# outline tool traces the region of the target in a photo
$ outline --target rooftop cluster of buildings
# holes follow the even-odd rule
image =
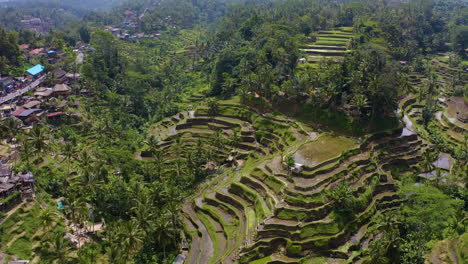
[[[16,78],[8,78],[10,81],[10,86],[15,87],[8,96],[12,99],[4,102],[0,107],[0,117],[11,117],[21,125],[29,126],[43,119],[52,120],[59,119],[66,114],[64,110],[67,107],[77,107],[77,102],[68,103],[67,97],[72,94],[72,87],[76,88],[75,92],[85,95],[87,92],[79,89],[78,83],[80,78],[80,74],[68,73],[59,68],[53,70],[45,74],[45,68],[41,65],[37,65],[26,71],[36,80],[32,83],[24,82],[20,81]],[[26,95],[25,92],[31,92]]]
[[[45,34],[49,32],[50,28],[54,26],[54,21],[50,18],[42,18],[44,19],[33,17],[27,17],[27,18],[20,21],[20,23],[23,28],[38,32],[38,33]]]
[[[17,173],[13,173],[12,166],[9,164],[4,164],[0,163],[0,211],[5,211],[13,206],[23,199],[28,199],[33,198],[34,194],[34,186],[35,178],[31,172]],[[5,199],[9,197],[9,199]]]
[[[160,37],[160,33],[148,34],[135,32],[135,31],[139,24],[138,19],[139,18],[133,11],[127,10],[123,13],[125,20],[122,24],[115,27],[111,26],[106,26],[105,29],[112,34],[117,37],[123,40],[128,40],[145,39],[156,38]]]

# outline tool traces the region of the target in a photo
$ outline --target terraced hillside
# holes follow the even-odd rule
[[[410,169],[421,160],[420,155],[424,152],[426,145],[414,135],[402,136],[399,130],[393,133],[375,135],[368,138],[361,144],[345,151],[340,155],[321,162],[313,166],[304,166],[304,170],[286,179],[280,195],[281,201],[274,209],[274,215],[265,219],[258,228],[256,241],[242,250],[241,264],[260,259],[259,263],[299,263],[304,257],[323,258],[323,262],[352,260],[353,264],[359,260],[359,256],[355,256],[353,251],[368,244],[373,238],[371,233],[365,232],[372,217],[380,212],[394,209],[402,202],[396,192],[391,169],[398,167],[401,172]],[[329,193],[344,186],[349,189],[358,204],[350,211],[343,212],[343,205],[328,197]],[[345,215],[355,215],[349,219]],[[268,170],[262,172],[267,174]]]
[[[441,54],[440,58],[436,58],[431,61],[437,75],[437,87],[434,99],[437,103],[434,122],[442,133],[439,134],[453,147],[464,143],[465,138],[468,134],[468,124],[461,121],[464,113],[466,117],[467,110],[465,99],[460,96],[453,96],[454,89],[463,89],[463,85],[467,85],[467,73],[461,70],[452,68],[445,62],[439,59],[446,57],[446,54]],[[428,83],[428,78],[424,74],[412,73],[409,76],[414,88],[414,93],[406,97],[403,101],[401,107],[403,118],[413,123],[415,127],[423,123],[423,110],[426,103],[425,99],[418,95],[418,91],[424,90]],[[462,84],[452,88],[453,77],[459,75]]]
[[[349,52],[348,48],[351,38],[353,37],[352,28],[342,27],[333,30],[321,31],[317,33],[316,37],[310,39],[301,47],[301,51],[305,52],[307,55],[307,59],[306,57],[308,63],[315,64],[325,59],[337,61],[341,59],[348,52]]]
[[[328,261],[359,261],[358,249],[366,247],[373,238],[371,218],[381,212],[395,209],[403,201],[397,196],[393,175],[397,176],[406,171],[414,169],[427,145],[414,134],[400,129],[368,136],[363,140],[304,130],[300,124],[283,117],[264,115],[255,110],[231,101],[221,101],[217,115],[209,114],[209,107],[203,103],[194,111],[179,114],[160,123],[152,132],[160,138],[159,148],[174,158],[185,150],[198,148],[203,139],[203,148],[210,148],[214,150],[212,159],[219,168],[213,169],[217,175],[200,187],[195,196],[188,199],[183,208],[184,215],[183,222],[187,231],[190,248],[187,254],[186,263],[296,263],[309,260],[310,256]],[[344,212],[343,204],[333,198],[332,193],[346,187],[355,203],[350,211]],[[294,157],[298,171],[288,168],[285,162],[288,156]],[[231,142],[237,135],[239,139],[236,144],[220,144],[219,142]],[[179,153],[172,153],[179,148],[169,146],[180,146]],[[344,215],[354,215],[350,219]],[[399,173],[393,173],[396,167]]]

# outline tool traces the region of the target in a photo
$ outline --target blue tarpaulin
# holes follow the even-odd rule
[[[44,71],[45,67],[42,65],[38,64],[33,67],[27,70],[27,73],[34,76]]]

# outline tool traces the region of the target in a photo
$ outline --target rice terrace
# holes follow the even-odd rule
[[[0,0],[0,219],[0,263],[11,264],[307,264],[468,264],[468,188],[468,4],[462,0],[303,0],[165,0],[72,0],[52,1]]]

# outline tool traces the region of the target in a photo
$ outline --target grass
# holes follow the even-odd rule
[[[329,40],[319,39],[318,41],[313,44],[319,45],[336,46],[344,46],[348,45],[348,42],[339,41]]]
[[[42,209],[38,202],[31,202],[34,203],[30,208],[25,207],[20,208],[6,219],[0,226],[2,230],[0,237],[0,245],[2,245],[2,250],[8,254],[17,256],[23,259],[31,259],[33,248],[32,249],[34,243],[39,242],[39,245],[43,244],[45,236],[39,235],[41,233],[39,216]],[[51,231],[53,232],[64,231],[64,225],[59,221]],[[12,241],[16,236],[23,233],[23,235]],[[5,246],[11,243],[11,244],[8,248]],[[54,208],[55,204],[53,204]]]
[[[271,256],[270,256],[268,257],[267,257],[260,259],[250,262],[252,264],[265,264],[271,262],[272,260]]]
[[[29,240],[24,236],[22,236],[14,241],[11,245],[6,251],[9,254],[18,256],[21,259],[30,259],[32,255],[32,242]]]
[[[326,41],[338,43],[348,43],[349,41],[349,39],[343,38],[330,37],[326,36],[327,37],[318,37],[317,40],[320,41]]]
[[[333,136],[326,134],[321,136],[316,140],[305,144],[299,148],[299,149],[294,155],[295,161],[298,163],[304,164],[308,166],[313,166],[319,163],[340,155],[345,151],[353,148],[358,145],[355,139],[347,137],[341,136]]]

